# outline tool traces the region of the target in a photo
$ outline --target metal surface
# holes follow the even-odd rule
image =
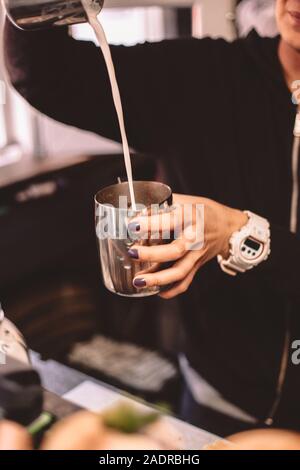
[[[83,23],[87,21],[85,10],[81,1],[82,0],[4,0],[4,4],[6,8],[9,17],[14,24],[20,28],[26,30],[31,30],[45,28],[53,26],[70,25],[72,24]],[[103,6],[104,0],[85,0],[86,7],[92,9],[99,14]]]
[[[129,234],[127,229],[128,219],[133,215],[126,202],[130,200],[128,183],[121,183],[104,189],[98,192],[95,198],[96,220],[96,229],[99,248],[100,259],[104,283],[108,290],[122,296],[143,297],[156,294],[160,291],[159,287],[144,288],[138,289],[133,286],[133,280],[138,274],[142,277],[146,273],[154,269],[158,270],[159,266],[149,262],[140,262],[131,258],[128,254],[129,248],[133,245],[153,246],[164,242],[159,236],[155,239],[132,239],[132,234]],[[135,196],[138,204],[143,205],[147,209],[153,204],[159,206],[161,211],[167,210],[172,203],[172,193],[170,188],[162,183],[141,181],[134,183]],[[124,200],[125,205],[121,204]]]

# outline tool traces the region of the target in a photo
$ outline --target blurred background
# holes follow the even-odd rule
[[[180,321],[175,301],[165,302],[157,298],[150,298],[142,301],[117,298],[103,289],[94,232],[93,195],[102,187],[115,182],[117,176],[125,178],[123,161],[119,145],[84,131],[60,124],[36,112],[15,93],[6,81],[2,54],[0,60],[0,261],[0,299],[7,315],[23,332],[30,347],[46,358],[53,358],[69,364],[153,401],[166,401],[175,411],[180,384],[177,372],[176,346],[181,339]],[[254,26],[261,35],[276,35],[273,0],[152,0],[107,0],[101,16],[110,43],[129,45],[145,41],[159,41],[165,38],[210,36],[223,37],[229,41],[247,34]],[[134,157],[134,172],[136,179],[164,179],[158,163],[140,154]],[[89,25],[72,26],[72,33],[76,39],[95,41]],[[1,6],[0,18],[3,25],[4,13]]]

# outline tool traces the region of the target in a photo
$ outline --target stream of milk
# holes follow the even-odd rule
[[[114,66],[110,49],[104,30],[99,20],[98,20],[96,12],[88,6],[88,2],[82,1],[83,4],[86,11],[89,23],[93,29],[104,57],[110,81],[113,99],[119,123],[123,148],[124,158],[131,201],[131,207],[133,211],[136,211],[136,203],[134,191],[131,159],[128,141],[126,131],[122,103],[119,89]]]

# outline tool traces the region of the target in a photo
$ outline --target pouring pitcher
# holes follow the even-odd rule
[[[25,30],[31,30],[47,28],[54,26],[69,25],[87,22],[86,10],[81,0],[4,0],[4,4],[9,18],[18,28]],[[84,0],[86,7],[98,14],[101,10],[105,0]]]

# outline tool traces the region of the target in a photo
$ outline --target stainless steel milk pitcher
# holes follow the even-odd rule
[[[159,264],[134,260],[129,256],[128,251],[132,245],[142,245],[151,246],[170,242],[170,240],[163,240],[159,234],[154,238],[131,238],[132,234],[128,232],[127,226],[131,211],[127,204],[130,199],[128,182],[107,187],[99,191],[95,197],[96,223],[96,232],[98,241],[100,261],[105,287],[112,292],[121,296],[140,297],[154,295],[160,292],[160,287],[136,288],[133,284],[134,278],[139,274],[156,271],[160,270]],[[172,192],[169,187],[159,182],[141,181],[134,181],[134,190],[138,206],[142,205],[145,209],[138,208],[137,214],[146,214],[151,207],[156,206],[160,212],[169,210],[172,205]]]
[[[26,30],[33,30],[55,26],[68,25],[87,22],[86,11],[81,0],[4,0],[4,3],[8,16],[13,23],[20,28]],[[98,14],[101,10],[105,0],[82,0],[85,2],[86,8],[92,9]]]

